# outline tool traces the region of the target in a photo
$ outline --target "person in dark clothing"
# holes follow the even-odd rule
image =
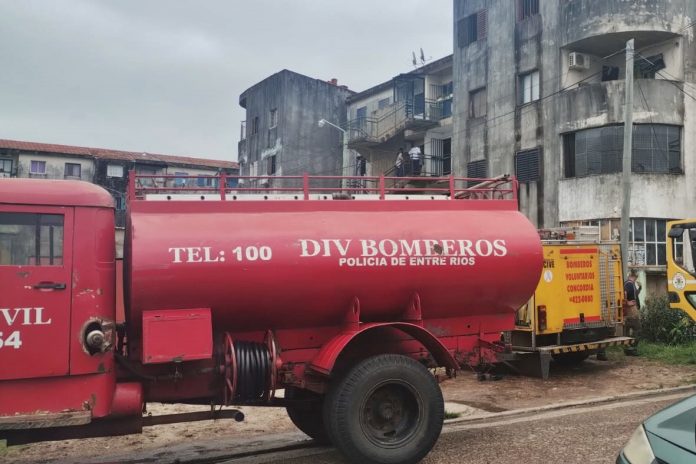
[[[641,327],[640,316],[640,303],[639,296],[641,289],[636,282],[637,278],[637,273],[634,269],[629,274],[628,278],[624,284],[624,292],[625,296],[624,303],[624,325],[626,335],[630,336],[636,339],[635,344],[624,349],[625,354],[631,356],[638,356],[637,350],[638,338],[640,334]]]

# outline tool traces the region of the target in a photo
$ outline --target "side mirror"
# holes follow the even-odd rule
[[[668,237],[671,238],[681,238],[683,235],[684,229],[681,227],[677,226],[673,226],[669,231],[668,233]]]

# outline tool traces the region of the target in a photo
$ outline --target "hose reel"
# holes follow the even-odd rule
[[[275,389],[277,351],[274,338],[270,330],[266,335],[266,339],[263,343],[251,341],[233,340],[229,333],[225,333],[224,342],[224,364],[222,371],[224,378],[224,405],[247,403],[255,403],[266,402],[272,397]]]

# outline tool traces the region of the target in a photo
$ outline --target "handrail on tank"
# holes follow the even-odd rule
[[[227,195],[280,193],[301,196],[305,200],[311,199],[310,195],[330,193],[340,199],[351,199],[358,195],[376,195],[381,201],[388,195],[439,195],[456,200],[517,200],[518,190],[518,181],[513,176],[505,175],[492,178],[473,178],[449,176],[439,177],[416,176],[412,177],[360,176],[299,175],[265,176],[236,176],[223,173],[214,175],[174,175],[140,174],[130,171],[128,182],[128,200],[143,200],[147,194],[218,194],[221,200],[225,200]]]

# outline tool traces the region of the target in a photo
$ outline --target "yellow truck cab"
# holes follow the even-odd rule
[[[686,220],[671,221],[667,223],[667,269],[668,295],[671,309],[681,309],[696,322],[696,272],[695,268],[696,236],[696,219],[684,219]]]

